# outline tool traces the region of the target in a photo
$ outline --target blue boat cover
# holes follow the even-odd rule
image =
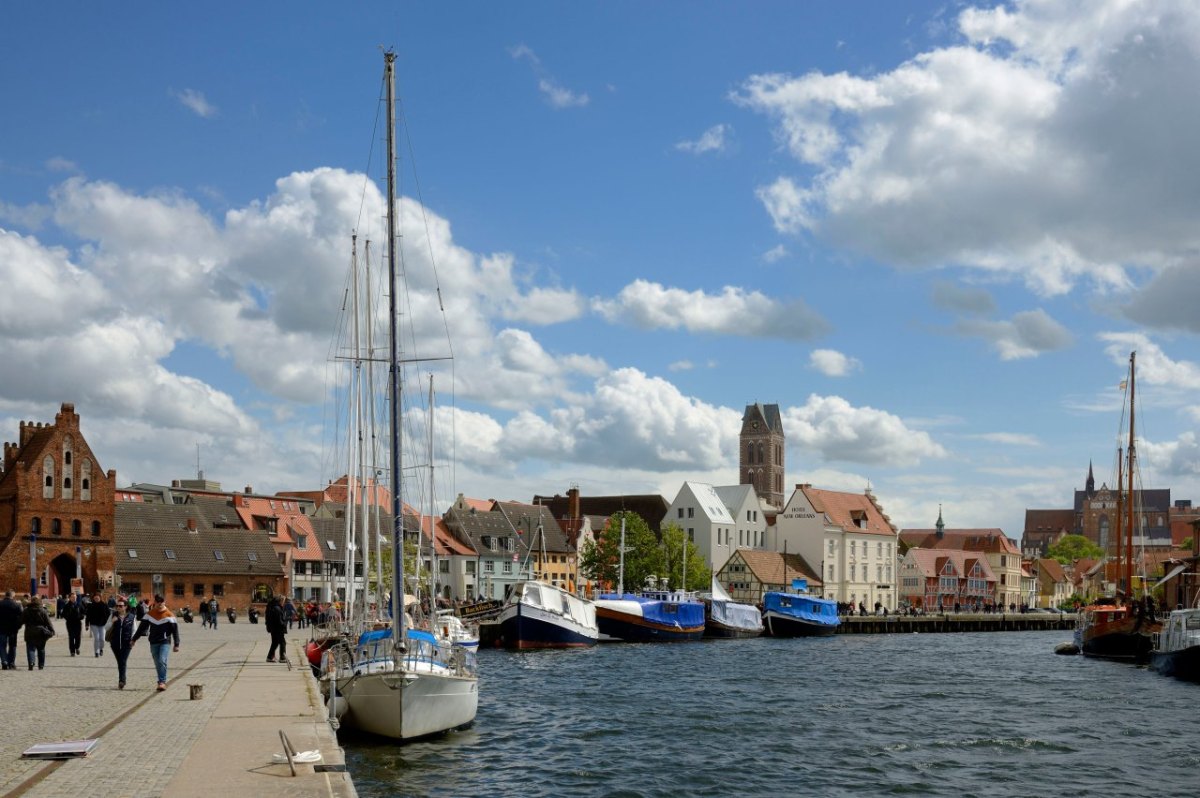
[[[359,647],[367,646],[378,643],[385,640],[390,640],[392,636],[392,631],[390,627],[384,629],[368,631],[361,634],[358,643]],[[437,644],[434,635],[427,631],[411,629],[406,630],[407,639],[427,642],[431,644]]]
[[[626,593],[622,595],[614,594],[602,594],[600,598],[637,602],[641,607],[643,620],[655,623],[684,628],[692,628],[703,627],[705,622],[704,606],[701,602],[693,600],[674,600]]]
[[[836,626],[841,622],[837,614],[837,605],[834,600],[819,598],[815,596],[780,592],[766,592],[764,596],[764,610],[774,612],[814,623],[830,626]]]
[[[406,637],[411,640],[415,640],[430,643],[428,644],[436,645],[436,640],[433,634],[427,631],[411,629],[406,631]]]

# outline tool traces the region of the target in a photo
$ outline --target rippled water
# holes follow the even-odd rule
[[[1200,741],[1195,733],[1200,688],[1128,665],[1053,655],[1053,645],[1069,638],[1069,631],[922,635],[849,635],[820,639],[754,639],[675,644],[603,645],[590,650],[514,653],[490,650],[480,652],[481,700],[473,729],[405,747],[347,737],[342,740],[356,787],[362,797],[408,795],[785,796],[798,795],[1193,796],[1200,793]]]

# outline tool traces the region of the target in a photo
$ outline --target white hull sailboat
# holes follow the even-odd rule
[[[391,634],[378,632],[377,646],[384,648],[355,669],[352,654],[349,662],[330,662],[328,692],[332,704],[343,702],[342,723],[365,732],[402,741],[431,736],[468,725],[475,720],[478,703],[478,682],[471,653],[442,644],[429,632],[409,629],[404,606],[393,606]],[[394,52],[385,52],[385,80],[387,93],[388,237],[390,362],[389,395],[392,491],[392,596],[397,605],[403,598],[404,553],[400,408],[400,363],[397,328],[397,264],[396,241]]]

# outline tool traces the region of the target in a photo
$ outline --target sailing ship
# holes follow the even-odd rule
[[[705,625],[704,636],[712,638],[747,638],[761,636],[764,630],[762,615],[757,607],[734,601],[713,574],[710,594],[702,597],[705,609]]]
[[[1111,596],[1100,599],[1080,609],[1075,634],[1075,643],[1081,653],[1088,657],[1139,662],[1148,661],[1152,646],[1152,636],[1161,630],[1161,623],[1155,618],[1153,598],[1149,596],[1138,597],[1134,588],[1133,563],[1133,539],[1135,535],[1135,505],[1140,492],[1135,491],[1135,474],[1137,469],[1135,411],[1136,387],[1136,351],[1130,354],[1128,377],[1124,384],[1127,391],[1129,413],[1128,440],[1123,456],[1118,456],[1116,546],[1115,557],[1108,563],[1120,597]],[[1122,468],[1126,483],[1122,485]]]
[[[405,559],[403,530],[404,504],[402,495],[401,364],[397,327],[398,303],[396,232],[394,51],[384,53],[387,100],[387,207],[389,331],[389,425],[392,520],[391,540],[393,609],[390,629],[361,633],[354,650],[346,652],[344,647],[336,648],[326,660],[326,693],[332,704],[341,703],[343,709],[336,712],[345,723],[361,731],[401,741],[426,737],[469,725],[475,719],[478,703],[478,683],[473,655],[438,638],[430,631],[411,628],[404,588]]]

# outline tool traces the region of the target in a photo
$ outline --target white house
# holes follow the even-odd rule
[[[663,519],[663,525],[673,523],[684,531],[686,539],[693,543],[712,570],[716,571],[729,557],[737,547],[735,535],[737,526],[731,513],[715,488],[708,484],[688,481],[683,484]]]
[[[893,612],[897,606],[896,572],[897,562],[897,532],[869,489],[863,495],[816,489],[809,484],[799,484],[778,516],[767,546],[772,550],[800,554],[813,570],[821,574],[826,598],[857,605],[861,603],[872,611],[876,602]]]
[[[767,527],[767,516],[761,499],[752,485],[747,484],[732,486],[721,486],[714,489],[733,519],[737,529],[733,536],[733,549],[764,549],[766,543]],[[714,563],[714,570],[718,570],[723,563]]]

